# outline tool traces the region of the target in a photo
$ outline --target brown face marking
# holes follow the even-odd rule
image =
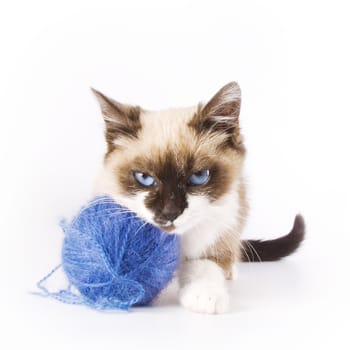
[[[164,225],[166,222],[175,220],[188,206],[188,194],[193,195],[206,196],[209,200],[213,202],[228,192],[233,180],[235,173],[235,169],[231,164],[226,162],[218,157],[210,157],[197,154],[184,149],[180,152],[169,149],[152,157],[148,156],[139,156],[134,159],[124,163],[124,165],[118,168],[115,173],[118,180],[125,195],[131,195],[146,191],[145,206],[154,213],[154,220],[160,225]],[[210,177],[207,183],[198,186],[192,185],[188,181],[190,176],[198,171],[208,169],[210,173]],[[135,179],[133,173],[136,171],[145,173],[155,178],[156,184],[149,187],[145,187],[139,184]],[[237,158],[237,165],[241,161]]]
[[[175,220],[188,207],[186,182],[186,171],[184,168],[184,164],[178,164],[172,153],[168,152],[158,160],[157,164],[152,164],[152,174],[153,172],[157,182],[152,192],[151,190],[145,200],[145,206],[149,209],[154,212],[155,221],[159,224],[163,226],[166,222]]]

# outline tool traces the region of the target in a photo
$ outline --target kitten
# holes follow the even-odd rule
[[[268,261],[277,260],[292,253],[297,249],[304,237],[304,223],[301,216],[296,216],[293,228],[289,234],[275,240],[261,241],[257,240],[241,241],[240,234],[246,220],[248,208],[243,170],[245,151],[239,125],[239,117],[241,101],[241,92],[237,83],[233,82],[221,88],[208,103],[186,108],[152,111],[144,110],[140,107],[122,104],[93,89],[99,102],[105,122],[105,133],[107,148],[104,165],[97,183],[97,192],[108,194],[114,198],[117,202],[133,211],[143,219],[170,233],[180,234],[183,261],[179,271],[179,300],[184,307],[196,312],[207,313],[221,313],[227,311],[229,303],[229,296],[225,286],[225,279],[231,278],[232,267],[239,261]]]

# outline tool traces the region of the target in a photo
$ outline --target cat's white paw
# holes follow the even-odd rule
[[[180,300],[181,305],[187,309],[194,312],[212,314],[219,314],[223,313],[227,311],[229,306],[229,297],[228,293],[224,287],[222,286],[209,285],[205,283],[194,282],[184,286],[181,290],[179,294]]]

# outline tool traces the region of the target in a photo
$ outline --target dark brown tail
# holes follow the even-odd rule
[[[305,225],[303,217],[301,215],[297,215],[295,218],[293,227],[289,234],[279,238],[271,240],[246,240],[242,241],[242,261],[251,262],[271,261],[275,261],[287,256],[291,254],[297,250],[304,238],[305,234]]]

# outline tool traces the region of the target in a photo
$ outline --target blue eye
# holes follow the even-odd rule
[[[152,186],[156,183],[155,182],[154,178],[149,175],[145,173],[139,172],[134,172],[133,175],[137,182],[143,186],[148,187]]]
[[[189,177],[189,184],[197,186],[205,184],[209,179],[210,174],[209,170],[205,169],[194,173]]]

